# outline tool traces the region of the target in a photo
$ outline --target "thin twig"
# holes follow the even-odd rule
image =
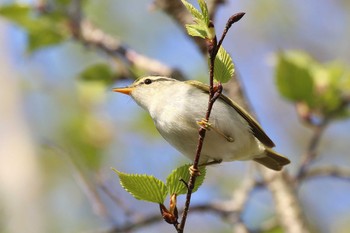
[[[320,143],[320,141],[324,131],[328,125],[329,122],[326,118],[325,120],[319,124],[313,127],[313,133],[312,135],[305,153],[302,157],[302,159],[300,167],[298,172],[296,176],[296,181],[300,180],[301,177],[303,177],[306,170],[311,163],[315,158],[317,155],[317,149]]]
[[[323,166],[325,167],[320,167],[306,170],[302,175],[303,176],[299,177],[300,181],[304,181],[308,179],[320,177],[324,177],[325,176],[338,178],[350,181],[350,169],[336,166]]]
[[[207,41],[210,67],[209,72],[209,96],[207,109],[205,119],[208,123],[212,110],[213,106],[215,102],[220,96],[222,92],[223,88],[221,83],[218,83],[217,87],[214,90],[214,78],[215,60],[216,56],[225,37],[228,31],[232,24],[240,20],[244,15],[244,13],[238,13],[229,18],[228,22],[219,42],[218,44],[215,36],[213,40]],[[196,180],[198,173],[192,172],[189,179],[187,192],[185,206],[180,224],[176,227],[178,232],[179,233],[183,233],[184,229],[187,218],[188,212],[190,205],[192,193]],[[202,149],[204,141],[206,134],[206,127],[200,127],[198,140],[196,152],[194,161],[193,166],[193,170],[197,172],[200,159]]]
[[[179,225],[177,228],[178,233],[182,233],[184,230],[185,225],[190,205],[192,193],[198,173],[192,172],[188,183],[188,186],[184,211],[183,212],[181,221]],[[208,105],[205,118],[208,123],[209,121],[211,111],[216,99],[213,99],[215,93],[214,88],[214,63],[216,54],[215,52],[214,58],[212,55],[214,54],[209,52],[210,66],[210,81],[209,96]],[[193,170],[197,171],[199,163],[201,152],[203,146],[204,140],[206,133],[206,128],[204,127],[200,127],[196,153],[193,165]],[[218,89],[219,93],[218,93],[220,96],[222,89],[222,88]],[[214,47],[215,48],[217,44],[215,42]]]
[[[125,204],[123,200],[121,200],[118,196],[113,194],[110,190],[108,186],[101,181],[100,181],[98,185],[103,192],[117,205],[123,210],[126,217],[131,217],[135,216],[135,215],[134,211],[130,209],[128,205]]]
[[[98,216],[108,219],[112,219],[105,205],[97,191],[95,187],[91,182],[86,176],[80,167],[78,163],[73,160],[72,155],[63,148],[55,143],[49,140],[45,140],[45,141],[42,145],[52,150],[64,158],[72,171],[73,176],[76,182],[80,187],[83,192],[86,196],[92,207],[94,213]]]
[[[227,204],[226,202],[224,203],[208,203],[195,205],[191,207],[191,212],[196,212],[201,213],[206,212],[210,212],[220,216],[223,218],[227,218],[229,216],[233,215],[237,215],[237,207],[236,209],[234,205]],[[118,233],[125,232],[138,229],[142,227],[147,226],[153,224],[162,220],[162,215],[161,217],[158,213],[153,215],[148,215],[133,222],[125,224],[126,225],[120,226],[116,226],[106,231],[103,231],[103,233]],[[238,219],[238,217],[236,217],[232,219]],[[179,211],[184,211],[184,209],[183,209]]]
[[[228,31],[232,25],[233,24],[236,22],[238,22],[245,14],[244,12],[240,12],[240,13],[235,14],[231,16],[227,22],[221,37],[219,41],[218,40],[218,44],[217,48],[219,49],[222,44],[222,43],[226,36]]]

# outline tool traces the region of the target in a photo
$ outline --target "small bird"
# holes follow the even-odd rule
[[[164,139],[168,142],[184,155],[194,161],[198,140],[198,131],[199,127],[205,127],[207,131],[202,150],[200,160],[200,164],[204,164],[219,163],[223,161],[248,160],[253,160],[269,168],[277,171],[281,170],[283,166],[290,163],[289,159],[277,153],[271,149],[275,145],[262,129],[258,122],[236,103],[222,93],[214,104],[209,121],[207,123],[203,118],[207,110],[209,90],[209,86],[197,81],[179,81],[168,77],[158,76],[149,76],[137,79],[134,83],[127,87],[119,88],[114,88],[113,91],[129,95],[133,98],[138,105],[148,111],[157,129]]]

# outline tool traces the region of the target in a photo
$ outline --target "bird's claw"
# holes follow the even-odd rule
[[[201,175],[200,170],[198,168],[194,168],[193,164],[192,166],[189,167],[189,171],[191,176],[196,176],[197,177]]]
[[[197,121],[197,124],[202,128],[209,131],[212,129],[217,133],[223,137],[229,142],[233,142],[236,140],[233,137],[225,135],[223,132],[211,125],[213,124],[209,123],[207,119],[203,118],[201,120]]]
[[[203,118],[201,120],[197,121],[197,124],[202,128],[206,130],[210,130],[211,128],[211,123],[209,123],[207,119]]]

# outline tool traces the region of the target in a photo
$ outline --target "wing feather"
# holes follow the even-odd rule
[[[228,97],[221,93],[220,98],[220,99],[230,106],[234,108],[248,123],[255,137],[262,143],[267,147],[270,148],[274,147],[275,145],[274,143],[264,131],[260,125],[251,115],[235,102]],[[198,81],[194,81],[193,80],[189,81],[185,81],[185,82],[198,88],[202,90],[207,93],[209,93],[209,86]]]

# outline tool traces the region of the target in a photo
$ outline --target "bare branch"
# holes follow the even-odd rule
[[[306,171],[306,170],[313,160],[316,158],[317,154],[317,149],[320,143],[320,141],[324,131],[328,125],[329,120],[325,119],[324,121],[317,125],[312,128],[313,129],[313,133],[309,142],[308,147],[305,153],[302,157],[302,161],[298,172],[296,176],[296,180],[298,180],[303,176]]]
[[[350,180],[350,169],[336,166],[324,166],[326,167],[321,167],[310,169],[304,172],[300,179],[303,180],[314,178],[327,176],[332,177],[340,178],[341,179]]]
[[[58,145],[54,142],[47,140],[42,145],[52,150],[66,160],[72,172],[74,179],[81,189],[86,196],[92,207],[94,213],[98,216],[111,219],[111,217],[104,203],[98,193],[96,188],[86,176],[78,164],[72,159],[72,155],[68,153],[65,149]]]
[[[120,58],[124,59],[129,65],[133,66],[137,66],[138,68],[146,70],[149,73],[162,75],[166,76],[170,76],[176,79],[181,80],[185,80],[184,75],[179,70],[171,68],[156,60],[145,56],[140,54],[124,45],[119,41],[111,36],[105,33],[101,30],[95,27],[87,20],[83,20],[80,25],[81,29],[81,36],[76,38],[79,41],[90,47],[93,47],[99,49],[104,52],[113,57]]]
[[[128,207],[123,201],[123,200],[113,193],[112,192],[106,184],[100,179],[98,185],[101,190],[117,205],[122,209],[126,217],[132,217],[136,215],[137,214]]]
[[[231,222],[236,224],[239,219],[238,213],[240,206],[235,206],[234,202],[232,203],[223,202],[221,203],[210,203],[195,205],[191,207],[191,212],[199,212],[197,213],[209,212],[220,216],[224,218],[228,218],[230,216],[234,216],[229,219],[236,220]],[[149,215],[126,224],[122,226],[117,226],[112,229],[107,230],[102,233],[116,233],[125,232],[138,229],[158,222],[163,220],[162,216],[157,213],[153,215]],[[184,212],[183,208],[181,211]]]
[[[271,191],[274,201],[277,214],[277,218],[283,229],[285,233],[309,233],[311,232],[305,218],[301,205],[300,201],[297,196],[295,188],[291,181],[291,177],[284,171],[277,173],[259,165],[261,167],[261,171],[267,187]]]

